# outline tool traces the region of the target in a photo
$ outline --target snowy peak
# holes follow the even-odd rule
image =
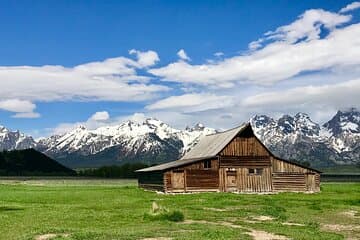
[[[0,133],[5,133],[9,132],[9,130],[3,126],[1,124],[0,127]]]
[[[308,115],[304,113],[297,113],[294,118],[295,120],[296,131],[299,131],[304,135],[311,137],[318,136],[320,132],[320,125],[312,121]]]
[[[81,126],[61,136],[55,137],[51,137],[42,141],[42,145],[46,148],[44,151],[50,154],[58,154],[62,152],[71,153],[79,153],[82,155],[90,155],[95,154],[109,148],[116,146],[120,146],[127,151],[124,154],[143,152],[147,151],[160,153],[162,148],[174,147],[179,154],[185,152],[203,136],[215,132],[214,129],[207,128],[202,125],[198,124],[193,128],[185,130],[179,130],[171,127],[167,124],[154,118],[149,118],[139,121],[129,120],[117,125],[100,127],[94,130],[89,130]]]
[[[33,138],[22,133],[18,130],[16,131],[12,131],[8,129],[3,126],[0,126],[0,151],[7,150],[19,150],[23,149],[32,148],[36,146],[36,143]]]
[[[332,135],[336,136],[340,135],[345,132],[350,133],[360,133],[360,112],[355,109],[356,108],[352,108],[346,111],[338,111],[334,117],[329,121],[323,125],[328,131],[332,133]]]
[[[294,133],[296,130],[296,124],[295,120],[292,116],[288,115],[283,115],[278,121],[278,126],[283,133],[288,134]]]
[[[320,126],[312,121],[308,115],[304,113],[298,113],[294,116],[284,115],[277,120],[274,119],[265,115],[257,115],[250,120],[251,123],[256,133],[261,136],[266,135],[271,135],[272,137],[276,136],[281,137],[290,137],[294,140],[296,138],[300,136],[312,138],[318,136],[320,131]]]
[[[265,115],[255,115],[250,121],[253,125],[253,127],[258,128],[267,127],[265,126],[271,125],[275,123],[274,119]]]
[[[295,116],[285,115],[276,120],[263,115],[252,118],[251,121],[255,133],[269,148],[282,157],[290,159],[310,159],[313,161],[331,161],[337,163],[355,163],[360,157],[360,133],[359,129],[360,123],[360,113],[355,109],[351,109],[347,111],[338,111],[336,115],[329,121],[322,126],[316,123],[305,113],[297,113]]]

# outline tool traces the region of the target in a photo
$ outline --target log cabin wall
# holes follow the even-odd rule
[[[305,191],[316,192],[320,191],[320,174],[312,170],[286,162],[277,158],[271,157],[273,176],[273,185],[274,191],[297,191],[301,192]]]
[[[157,172],[148,172],[140,173],[138,179],[138,186],[148,190],[159,191],[164,191],[163,172],[159,171],[155,171]]]
[[[266,148],[264,148],[260,142],[253,136],[254,137],[237,137],[231,142],[226,146],[220,154],[220,156],[270,156]]]
[[[272,192],[272,173],[270,153],[267,150],[251,133],[245,133],[245,135],[241,135],[233,139],[223,150],[220,154],[220,190],[223,191],[258,192]]]
[[[164,180],[165,192],[175,192],[208,191],[219,191],[219,163],[218,159],[211,159],[209,160],[204,160],[180,167],[169,170],[164,173]]]

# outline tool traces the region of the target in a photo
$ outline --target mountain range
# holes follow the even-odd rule
[[[119,125],[102,127],[92,130],[82,126],[64,134],[52,136],[36,141],[31,137],[17,131],[12,131],[0,125],[0,150],[14,150],[30,148],[34,148],[55,159],[59,162],[70,167],[93,167],[116,164],[118,165],[131,162],[142,162],[148,164],[155,164],[178,159],[204,136],[217,131],[199,124],[183,130],[176,129],[157,119],[150,118],[140,122],[129,120]],[[355,164],[360,162],[360,112],[353,108],[345,111],[338,111],[335,116],[323,125],[316,124],[306,113],[299,113],[293,116],[285,115],[277,119],[264,115],[257,115],[249,120],[257,136],[263,141],[265,145],[277,155],[283,158],[309,162],[313,167],[325,167],[340,164]]]

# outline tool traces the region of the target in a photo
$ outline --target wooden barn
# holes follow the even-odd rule
[[[179,160],[143,169],[137,171],[139,175],[138,180],[139,186],[146,189],[168,192],[191,192],[210,191],[233,192],[280,192],[284,191],[305,192],[316,192],[320,191],[320,172],[314,169],[286,160],[277,157],[266,148],[254,134],[251,125],[248,123],[239,127],[231,129],[227,131],[206,136],[199,141],[196,145]]]

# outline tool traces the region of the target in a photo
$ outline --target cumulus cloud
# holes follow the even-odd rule
[[[181,60],[188,61],[192,60],[188,57],[188,56],[184,49],[182,49],[178,51],[177,54]]]
[[[207,86],[216,86],[220,87],[225,86],[232,87],[233,85],[224,83],[248,83],[260,85],[264,84],[267,85],[276,83],[298,75],[304,72],[328,70],[341,66],[355,64],[360,64],[360,43],[357,36],[360,36],[360,25],[356,24],[341,26],[350,21],[351,16],[328,12],[320,9],[306,11],[294,22],[288,25],[277,28],[275,31],[268,32],[262,40],[258,40],[257,45],[262,44],[266,44],[262,48],[240,55],[218,61],[197,65],[182,61],[171,63],[163,67],[150,69],[149,72],[161,78],[165,81],[193,84]],[[330,32],[326,37],[320,38],[320,34],[325,28]]]
[[[3,102],[1,108],[6,110],[10,107],[12,112],[14,108],[23,107],[34,109],[35,107],[34,103],[38,102],[67,101],[71,100],[78,101],[143,101],[157,97],[159,93],[169,90],[166,86],[152,83],[150,76],[137,75],[137,69],[140,69],[151,66],[159,60],[157,53],[153,51],[142,52],[135,50],[129,51],[136,56],[136,60],[124,57],[110,58],[103,61],[93,62],[83,64],[72,67],[66,67],[57,65],[33,66],[0,66],[0,77],[1,81],[0,96],[0,101]],[[17,117],[26,116],[30,116],[30,114],[18,114]],[[31,112],[30,110],[22,111],[15,109],[14,112]]]
[[[303,107],[314,108],[314,105],[323,106],[333,106],[337,108],[342,108],[356,105],[360,107],[360,79],[357,79],[330,85],[307,86],[292,88],[286,90],[269,92],[263,93],[248,97],[243,101],[243,105],[247,107],[263,107],[268,108],[268,107],[281,109],[290,108]]]
[[[89,119],[89,120],[98,121],[105,121],[109,119],[110,117],[109,113],[106,111],[99,111],[101,112],[97,112],[92,115]]]
[[[282,26],[278,28],[274,31],[270,31],[265,34],[265,40],[273,40],[284,41],[290,43],[295,43],[300,40],[307,41],[315,40],[320,38],[321,28],[323,28],[331,31],[336,27],[348,22],[352,19],[350,15],[343,15],[322,10],[323,9],[311,9],[299,16],[297,20],[288,25]],[[264,41],[264,38],[260,40],[260,41]]]
[[[343,13],[344,13],[352,11],[357,9],[360,8],[360,2],[354,2],[350,4],[349,4],[343,8],[338,12]]]
[[[304,111],[310,114],[318,121],[328,120],[337,109],[355,106],[360,107],[359,89],[360,69],[360,23],[351,22],[353,16],[316,9],[306,11],[288,25],[281,26],[265,33],[262,37],[249,44],[250,50],[236,56],[228,58],[215,58],[202,64],[193,64],[183,61],[173,62],[159,68],[152,68],[149,72],[159,77],[164,81],[176,82],[192,93],[168,97],[145,107],[151,114],[175,124],[173,118],[180,122],[192,122],[196,119],[214,127],[230,127],[256,114],[265,114],[276,116],[286,113],[295,113],[299,111]],[[218,105],[205,100],[204,96],[220,96],[224,99],[214,100]]]
[[[148,67],[153,65],[160,60],[159,56],[158,55],[155,51],[150,51],[142,52],[138,50],[133,49],[129,51],[129,54],[133,54],[136,55],[138,64],[142,67]]]
[[[1,100],[0,103],[0,110],[3,110],[12,112],[17,113],[12,117],[17,118],[36,118],[40,116],[40,114],[34,112],[36,105],[29,101],[16,99],[10,99],[6,100]]]

